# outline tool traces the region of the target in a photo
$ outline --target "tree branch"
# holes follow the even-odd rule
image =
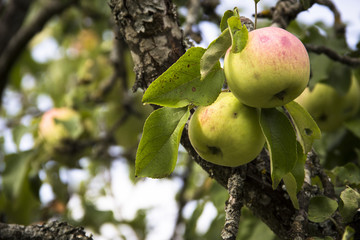
[[[1,104],[2,94],[6,86],[8,80],[7,78],[12,66],[18,57],[23,51],[27,44],[32,38],[36,33],[40,32],[48,21],[55,15],[60,13],[79,0],[70,0],[66,1],[60,0],[58,1],[49,1],[48,3],[28,25],[23,27],[13,36],[0,56],[0,102]]]
[[[136,81],[132,89],[135,91],[139,88],[144,89],[162,73],[174,63],[185,51],[185,46],[183,43],[183,35],[177,21],[177,14],[174,6],[170,0],[156,1],[152,0],[148,1],[135,0],[131,1],[125,1],[111,0],[109,4],[116,22],[119,26],[120,32],[124,38],[130,49],[135,66],[134,71],[136,74]]]
[[[275,7],[271,9],[272,25],[275,26],[283,28],[286,28],[290,22],[291,21],[296,18],[297,15],[306,9],[303,6],[300,1],[296,0],[286,0],[282,1],[278,1]],[[310,0],[310,6],[312,6],[315,2],[315,0]]]
[[[222,239],[227,240],[236,240],[238,232],[239,225],[241,213],[241,210],[244,204],[243,201],[243,195],[244,183],[246,176],[246,165],[241,167],[233,169],[233,173],[228,180],[228,186],[227,186],[229,194],[229,198],[226,203],[225,210],[226,215],[225,220],[225,224],[221,234]]]
[[[322,5],[326,6],[333,12],[334,16],[334,29],[336,33],[337,36],[344,36],[346,31],[346,25],[342,22],[341,17],[341,15],[334,3],[330,0],[315,0],[316,3]]]
[[[355,67],[360,65],[360,58],[355,58],[347,56],[343,56],[339,54],[335,51],[331,49],[324,46],[318,46],[310,44],[305,44],[306,49],[311,52],[318,54],[324,54],[328,57],[333,60],[350,66]]]
[[[5,3],[1,3],[1,7],[5,10],[2,14],[0,11],[1,16],[0,21],[0,55],[6,47],[13,36],[19,30],[22,25],[27,14],[30,6],[34,0],[11,0],[5,7]]]
[[[75,239],[78,240],[93,240],[92,236],[88,237],[82,228],[76,227],[71,226],[64,222],[58,222],[54,221],[56,222],[51,222],[40,225],[35,225],[25,226],[13,224],[8,224],[0,223],[0,239],[3,240],[14,240],[12,239],[21,240],[37,239],[48,240],[52,239],[63,240]]]

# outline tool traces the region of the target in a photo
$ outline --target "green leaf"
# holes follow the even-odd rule
[[[269,150],[271,163],[271,175],[273,184],[273,188],[275,189],[283,177],[293,169],[295,164],[297,160],[297,145],[295,132],[288,118],[281,112],[274,108],[268,109],[262,109],[261,111],[260,124],[266,140],[267,146]]]
[[[318,55],[314,53],[309,53],[309,54],[311,69],[316,69],[316,71],[312,71],[311,78],[310,82],[309,80],[309,85],[310,89],[313,89],[316,84],[317,83],[325,80],[328,78],[327,67],[330,63],[331,60],[327,57],[324,55]]]
[[[147,103],[170,107],[183,107],[190,104],[199,105],[208,105],[215,101],[221,90],[225,77],[219,62],[208,72],[207,77],[201,81],[200,68],[200,60],[204,53],[205,49],[198,47],[191,48],[174,64],[151,84],[143,96],[143,103]]]
[[[360,194],[356,191],[353,189],[349,187],[348,187],[343,191],[341,192],[340,197],[343,203],[340,207],[340,213],[342,216],[345,222],[351,222],[360,205]]]
[[[302,106],[297,103],[293,101],[285,105],[285,107],[291,116],[295,125],[296,130],[299,136],[300,136],[299,140],[302,147],[304,151],[304,153],[308,153],[311,150],[314,139],[320,139],[321,137],[321,132],[319,128],[316,123],[311,116]]]
[[[180,139],[184,126],[190,115],[188,108],[160,108],[151,113],[145,123],[142,137],[140,141],[136,156],[135,167],[135,176],[146,177],[159,178],[167,176],[172,172],[176,164]]]
[[[231,10],[227,10],[224,14],[221,20],[220,24],[220,28],[221,32],[222,32],[228,28],[228,24],[227,21],[230,17],[234,16],[234,12]]]
[[[242,25],[240,17],[233,16],[228,19],[228,24],[230,31],[232,42],[232,47],[231,51],[234,53],[238,53],[242,51],[245,47],[247,43],[248,37],[248,31],[245,25]]]
[[[201,80],[206,79],[206,78],[210,72],[211,73],[216,67],[219,63],[219,59],[225,54],[227,50],[231,45],[231,37],[228,29],[224,30],[221,35],[211,43],[210,44],[201,58],[200,62],[200,66]]]
[[[312,198],[311,199],[309,205],[308,213],[308,217],[310,221],[319,223],[329,219],[336,210],[338,208],[338,204],[336,201],[325,196],[317,196]]]
[[[356,184],[356,185],[360,184],[360,176],[359,174],[360,170],[358,166],[356,164],[352,163],[348,163],[343,166],[339,166],[334,168],[332,171],[332,172],[336,177],[336,185],[343,185]]]
[[[332,61],[328,64],[327,68],[327,72],[328,76],[325,82],[332,86],[337,90],[340,95],[345,95],[348,91],[351,85],[351,68],[341,63],[333,61]],[[341,81],[338,80],[341,79]]]
[[[294,207],[299,210],[299,203],[297,198],[297,194],[301,189],[304,182],[305,174],[304,168],[306,159],[306,156],[303,152],[302,148],[299,142],[297,142],[298,147],[297,148],[297,160],[295,165],[293,169],[283,177],[283,180],[289,195]]]
[[[20,143],[21,140],[25,133],[29,132],[29,128],[21,124],[13,128],[13,139],[18,149],[19,149]]]
[[[63,126],[70,135],[71,138],[74,139],[78,138],[83,132],[84,130],[83,126],[81,122],[80,116],[74,116],[70,118],[65,120],[56,118],[54,118],[55,123],[63,125]]]
[[[5,156],[6,167],[4,171],[2,176],[4,192],[5,192],[8,198],[12,199],[16,199],[20,194],[22,190],[24,182],[28,176],[30,165],[31,160],[33,156],[33,151],[27,151],[26,152],[16,153]]]
[[[301,146],[299,142],[297,142],[297,159],[296,163],[294,167],[291,171],[291,173],[294,177],[296,181],[297,185],[297,191],[298,193],[301,189],[303,185],[305,176],[305,163],[307,155],[305,154],[304,153]]]
[[[289,195],[295,209],[299,209],[299,204],[297,196],[297,182],[295,178],[291,173],[287,173],[283,178],[284,183],[286,187],[286,189]]]
[[[344,233],[342,237],[342,240],[355,240],[354,238],[355,234],[355,230],[349,226],[346,226]]]

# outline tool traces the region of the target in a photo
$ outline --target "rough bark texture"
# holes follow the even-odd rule
[[[91,240],[94,238],[86,236],[83,228],[73,227],[64,222],[51,222],[46,224],[38,225],[23,226],[21,225],[0,223],[0,240],[29,240],[33,239],[40,240],[51,240],[55,239],[60,240]]]
[[[233,169],[215,165],[201,159],[191,145],[187,133],[187,126],[185,126],[181,140],[181,143],[188,152],[192,159],[200,165],[213,178],[229,191],[230,196],[226,206],[226,221],[222,235],[222,239],[235,239],[239,220],[241,207],[245,205],[264,222],[282,239],[304,239],[314,236],[324,237],[329,236],[339,239],[342,232],[337,229],[334,223],[330,221],[320,224],[313,223],[308,220],[306,214],[310,197],[317,195],[326,195],[333,197],[329,192],[321,192],[318,188],[308,184],[304,184],[304,188],[298,195],[301,202],[299,211],[295,209],[281,183],[277,189],[273,190],[271,185],[269,157],[265,149],[256,160],[243,167]],[[184,47],[182,33],[178,25],[174,8],[170,0],[153,0],[144,2],[137,0],[128,1],[111,0],[110,4],[116,21],[120,28],[122,36],[129,45],[135,66],[134,70],[137,77],[134,89],[141,88],[145,90],[149,84],[177,60],[184,51]],[[279,1],[272,11],[273,24],[284,28],[300,12],[304,10],[302,5],[297,1],[290,0],[288,1]],[[324,175],[322,171],[318,171],[313,157],[309,157],[307,161],[310,174]],[[329,185],[329,179],[323,176],[325,185]],[[337,225],[341,225],[341,219],[335,219]],[[311,1],[311,6],[316,1]]]
[[[136,82],[132,89],[135,91],[139,88],[146,89],[148,85],[175,62],[185,51],[185,47],[183,43],[183,35],[177,21],[177,16],[175,7],[170,1],[156,0],[143,1],[141,0],[129,1],[127,0],[123,1],[111,0],[109,4],[112,10],[115,20],[119,27],[121,34],[124,38],[130,49],[135,66],[134,70],[136,74]]]

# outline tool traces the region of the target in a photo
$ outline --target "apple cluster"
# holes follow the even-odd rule
[[[266,142],[259,123],[259,112],[261,108],[271,108],[285,105],[300,95],[308,84],[310,73],[310,66],[309,57],[303,44],[298,38],[284,29],[273,27],[266,27],[249,32],[246,46],[239,52],[234,52],[231,46],[225,54],[224,71],[228,85],[231,92],[221,93],[216,101],[211,106],[198,107],[189,122],[189,137],[193,146],[200,156],[210,162],[220,165],[234,167],[251,162],[260,152]]]

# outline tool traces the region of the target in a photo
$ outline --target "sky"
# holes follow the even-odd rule
[[[180,181],[145,179],[136,185],[131,182],[128,177],[128,169],[125,162],[120,159],[113,163],[110,173],[114,185],[113,187],[114,199],[107,197],[99,198],[97,204],[102,210],[117,209],[115,215],[120,218],[130,219],[134,217],[138,209],[145,208],[152,208],[147,217],[151,225],[151,230],[149,235],[146,240],[166,240],[172,235],[177,211],[176,203],[174,198],[181,185]],[[353,48],[360,38],[360,7],[359,0],[335,0],[333,1],[341,12],[343,22],[348,23],[347,32],[348,45]],[[310,24],[320,20],[324,21],[327,25],[331,26],[333,22],[333,15],[326,7],[315,5],[307,11],[300,14],[297,19],[305,23]],[[35,48],[32,53],[35,59],[42,62],[58,57],[57,42],[53,39],[49,38]],[[240,14],[250,18],[254,12],[254,5],[252,0],[222,0],[220,6],[215,10],[220,14],[227,10],[232,9],[236,6],[242,10]],[[119,239],[119,230],[130,239],[133,239],[131,230],[125,227],[118,229],[114,226],[107,224],[102,227],[103,237],[97,237],[98,240],[115,239]],[[212,24],[207,24],[200,25],[200,29],[204,32],[202,46],[207,47],[208,44],[218,36],[219,30]],[[205,232],[209,226],[209,222],[216,216],[216,209],[210,204],[206,206],[203,216],[200,219],[201,223],[199,224],[198,231]],[[75,172],[63,172],[62,178],[75,184],[88,177],[85,172]],[[83,215],[80,207],[80,199],[75,197],[71,199],[69,204],[71,208],[80,210],[73,212],[75,218],[79,218]],[[49,186],[45,184],[41,190],[42,202],[48,202],[54,197]],[[267,6],[272,6],[277,1],[273,0],[261,0],[258,5],[259,12]],[[196,205],[193,201],[184,209],[184,216],[190,216]],[[24,139],[24,146],[22,150],[32,147],[31,140],[31,136],[26,136],[30,139]],[[42,100],[41,103],[50,102],[45,106],[39,106],[40,109],[46,109],[51,107],[51,102]],[[8,105],[11,109],[16,109],[16,102],[8,101],[14,105]],[[35,79],[26,79],[27,84],[34,84]],[[8,99],[14,99],[10,95],[15,93],[8,92]],[[82,163],[86,166],[87,160],[83,158]],[[115,152],[121,150],[114,148]],[[7,130],[4,134],[10,134]],[[0,129],[2,128],[0,118]]]

